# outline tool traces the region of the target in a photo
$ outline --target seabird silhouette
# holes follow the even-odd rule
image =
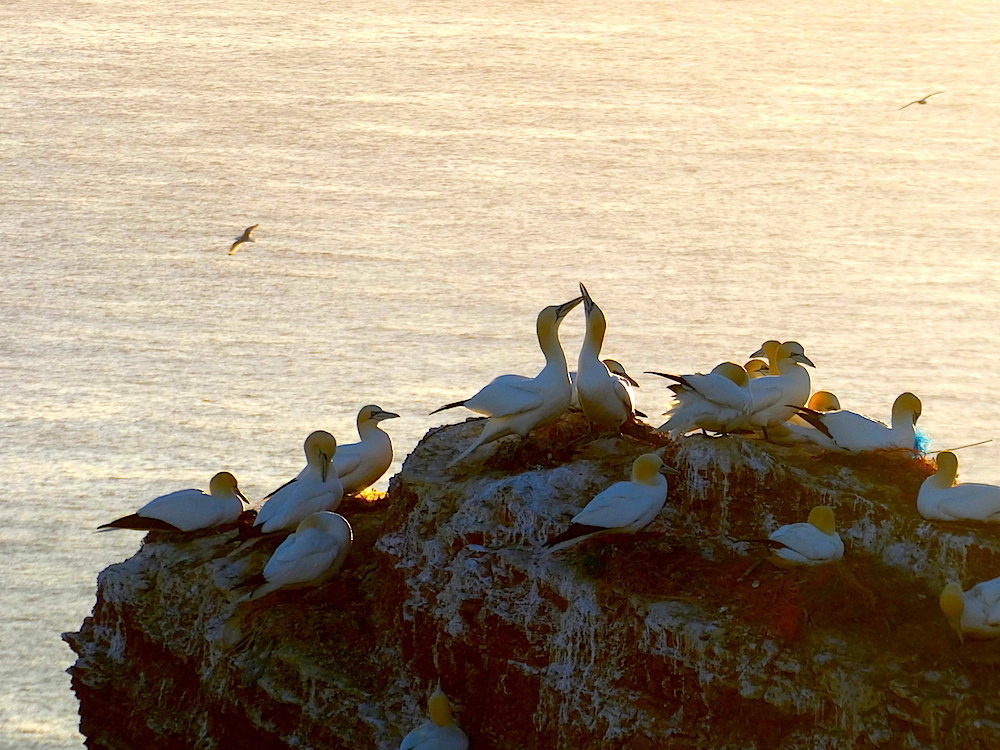
[[[898,109],[900,110],[912,105],[913,104],[920,104],[922,105],[927,104],[927,100],[932,96],[945,92],[939,91],[929,94],[922,98],[911,102]]]
[[[242,244],[248,242],[256,242],[252,237],[253,232],[260,224],[255,224],[245,229],[241,236],[237,238],[231,247],[228,254],[231,255],[235,254]]]

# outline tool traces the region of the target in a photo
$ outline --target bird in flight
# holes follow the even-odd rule
[[[941,91],[929,94],[922,98],[911,102],[899,108],[900,110],[912,105],[913,104],[928,104],[927,100],[932,96],[945,92]]]
[[[255,224],[245,229],[241,236],[237,238],[231,247],[228,254],[231,255],[235,254],[242,244],[248,242],[256,242],[252,237],[253,231],[257,228],[258,224]]]

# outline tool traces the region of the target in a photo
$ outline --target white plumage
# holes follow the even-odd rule
[[[918,510],[923,517],[929,519],[953,521],[958,520],[970,520],[990,522],[1000,522],[1000,487],[992,485],[973,483],[965,483],[955,484],[958,470],[958,459],[954,453],[948,451],[937,454],[937,472],[924,480],[918,494],[917,504]]]
[[[428,699],[428,709],[431,719],[411,731],[403,739],[398,750],[467,750],[469,743],[467,735],[453,720],[448,699],[439,685],[436,690]]]
[[[565,355],[558,339],[558,328],[565,315],[583,300],[582,296],[561,305],[547,307],[539,313],[536,323],[537,338],[546,361],[545,367],[533,378],[511,374],[497,377],[469,399],[452,403],[435,410],[431,414],[457,406],[463,406],[488,418],[479,437],[448,465],[452,466],[464,459],[480,446],[509,435],[526,436],[531,429],[555,420],[568,408],[572,393]]]
[[[844,553],[844,544],[836,528],[833,510],[826,506],[816,506],[810,513],[808,522],[791,524],[780,527],[768,537],[772,544],[772,561],[783,567],[819,565],[841,559]]]
[[[379,422],[389,419],[398,418],[398,414],[385,411],[374,405],[367,405],[360,410],[357,417],[357,428],[361,442],[337,446],[334,458],[334,465],[341,482],[344,494],[352,494],[362,491],[380,479],[391,465],[393,458],[393,449],[390,437],[378,426]]]
[[[952,582],[945,586],[940,597],[940,605],[950,624],[962,641],[966,635],[976,639],[988,639],[1000,636],[1000,578],[996,578],[974,585],[969,591],[963,592],[960,583]]]
[[[907,392],[897,397],[892,408],[891,427],[881,422],[847,410],[820,412],[806,408],[799,408],[798,413],[830,441],[816,441],[827,448],[841,452],[852,453],[882,449],[915,449],[916,440],[915,425],[921,413],[921,401],[914,394]]]
[[[796,407],[804,405],[809,398],[811,390],[810,374],[801,365],[815,366],[806,356],[802,347],[798,342],[790,341],[780,344],[774,351],[773,359],[769,368],[770,375],[753,379],[749,382],[749,388],[753,402],[753,412],[749,420],[753,426],[766,432],[769,426],[786,421],[796,413]],[[779,394],[778,399],[772,399],[772,395],[777,390]],[[774,342],[767,342],[766,346]]]
[[[643,454],[633,461],[630,480],[616,483],[595,496],[572,520],[571,526],[564,532],[548,540],[544,546],[556,551],[601,533],[634,533],[649,524],[665,505],[668,487],[664,473],[679,474],[677,470],[663,464],[662,460],[657,454]]]
[[[220,472],[211,479],[208,494],[199,489],[188,489],[176,491],[156,498],[140,508],[137,512],[98,527],[102,529],[124,528],[139,530],[166,530],[193,531],[235,522],[248,506],[247,500],[239,489],[235,478],[230,472]]]
[[[342,515],[326,511],[320,511],[309,515],[298,524],[295,531],[279,545],[265,566],[260,584],[240,601],[250,601],[280,589],[295,589],[320,585],[331,578],[341,567],[350,548],[353,537],[351,526]]]
[[[603,312],[593,301],[582,282],[580,288],[583,297],[586,319],[586,330],[578,361],[578,367],[575,382],[577,397],[584,414],[592,424],[603,430],[617,430],[634,416],[633,393],[621,379],[613,375],[606,365],[599,357],[607,326]]]
[[[335,439],[326,431],[315,431],[307,437],[304,444],[307,464],[298,476],[269,495],[257,515],[255,528],[264,533],[294,529],[305,518],[315,512],[336,510],[342,500],[343,488],[337,473],[331,467],[337,448]]]

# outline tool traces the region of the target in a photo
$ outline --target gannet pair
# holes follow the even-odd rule
[[[772,551],[771,561],[782,567],[813,566],[827,563],[842,559],[844,552],[844,544],[837,530],[833,510],[827,506],[817,506],[810,512],[807,523],[794,523],[780,527],[768,537]]]
[[[236,478],[230,472],[220,472],[211,479],[208,494],[199,489],[188,489],[176,491],[154,499],[132,514],[103,525],[98,529],[110,529],[119,528],[141,530],[164,530],[189,532],[235,522],[243,511],[249,507],[249,503],[238,487]]]
[[[639,456],[633,463],[630,480],[616,483],[595,496],[580,513],[573,517],[571,526],[565,531],[549,539],[544,546],[557,551],[600,534],[613,533],[635,533],[650,523],[665,505],[668,487],[664,474],[680,474],[677,470],[664,464],[658,455],[650,453]]]
[[[336,440],[327,431],[315,431],[306,438],[304,445],[307,464],[297,476],[267,496],[257,515],[253,530],[241,534],[241,539],[284,530],[293,531],[303,519],[311,514],[320,511],[335,511],[343,498],[343,486],[332,464],[337,448]]]
[[[430,720],[422,724],[410,732],[403,739],[398,750],[466,750],[469,746],[469,739],[462,729],[456,724],[452,716],[449,701],[439,684],[429,698],[427,703]]]
[[[255,241],[252,237],[252,233],[260,224],[255,224],[245,229],[241,236],[236,239],[236,241],[232,244],[228,254],[231,255],[235,254],[241,245],[248,242],[255,243]]]
[[[959,582],[950,582],[944,588],[939,598],[940,606],[951,626],[956,632],[963,643],[966,635],[976,639],[986,639],[1000,636],[1000,578],[996,578],[974,585],[969,591],[964,592]]]
[[[618,431],[622,425],[633,419],[635,414],[634,395],[630,384],[639,385],[625,374],[625,378],[617,377],[599,357],[607,326],[603,312],[594,302],[584,285],[580,283],[580,290],[583,296],[586,321],[586,329],[578,361],[578,366],[575,382],[576,393],[580,406],[591,425],[605,431]]]
[[[338,446],[334,456],[334,464],[336,472],[340,479],[345,494],[355,494],[372,485],[381,478],[391,465],[393,458],[393,450],[390,437],[377,424],[382,421],[399,417],[398,414],[386,411],[375,405],[366,405],[360,410],[357,417],[357,428],[361,442]]]
[[[311,514],[298,523],[294,532],[279,545],[266,564],[262,573],[251,577],[239,584],[237,589],[253,585],[255,589],[240,599],[237,603],[255,600],[280,589],[296,589],[317,586],[332,578],[340,569],[349,551],[353,538],[351,526],[343,516],[329,511],[320,511]]]
[[[448,404],[435,410],[431,414],[461,405],[488,418],[479,437],[467,448],[449,463],[449,467],[459,463],[480,446],[509,435],[525,437],[531,429],[555,420],[568,408],[572,395],[566,359],[558,337],[558,329],[565,316],[582,301],[582,296],[561,305],[545,307],[539,314],[536,323],[536,335],[547,364],[534,378],[511,374],[497,377],[469,399]]]
[[[1000,522],[1000,487],[992,485],[973,483],[965,483],[955,484],[958,470],[958,458],[953,452],[945,451],[937,455],[937,472],[923,481],[918,494],[917,505],[918,510],[923,517],[928,519],[954,521],[961,520],[969,520],[991,522]]]
[[[883,449],[899,449],[914,450],[916,443],[915,425],[921,413],[922,406],[919,398],[912,393],[906,392],[897,397],[892,408],[891,427],[881,422],[847,410],[821,412],[810,408],[798,408],[798,414],[817,430],[818,434],[810,435],[820,446],[834,451],[853,453]]]

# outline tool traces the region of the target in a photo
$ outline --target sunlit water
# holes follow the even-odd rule
[[[172,489],[203,485],[220,468],[234,471],[248,495],[257,499],[300,469],[303,436],[320,427],[351,443],[356,409],[371,402],[404,416],[386,424],[402,457],[432,425],[466,414],[425,415],[505,372],[535,373],[541,364],[532,328],[539,308],[570,299],[583,279],[610,320],[605,350],[638,374],[647,369],[690,372],[749,355],[765,338],[798,339],[815,362],[814,385],[836,391],[846,406],[884,419],[899,392],[914,390],[924,399],[923,427],[938,449],[996,436],[998,162],[1000,41],[993,4],[976,2],[631,2],[614,11],[601,2],[262,2],[24,0],[0,4],[0,353],[3,502],[0,747],[79,748],[75,702],[64,671],[74,659],[58,634],[76,628],[92,608],[96,573],[137,549],[138,533],[93,534],[92,528]],[[1000,483],[1000,442],[962,452],[963,478]],[[643,375],[639,407],[656,416],[669,404],[661,382]],[[571,362],[578,351],[583,315],[576,311],[563,328]],[[258,241],[229,258],[229,242],[254,222]],[[942,89],[926,106],[903,104]]]

